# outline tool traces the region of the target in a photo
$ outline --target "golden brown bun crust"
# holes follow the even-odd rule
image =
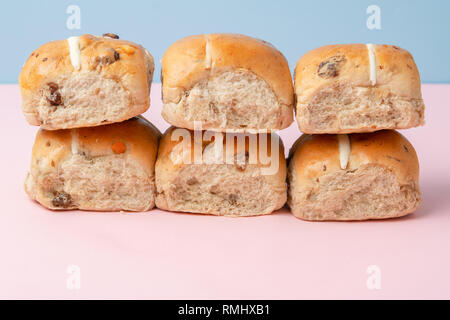
[[[419,172],[419,165],[417,155],[415,149],[405,137],[396,131],[392,130],[384,130],[371,133],[349,134],[351,150],[348,165],[346,170],[351,171],[365,164],[376,164],[387,168],[393,172],[396,176],[398,181],[401,185],[413,182],[418,186]],[[293,161],[294,169],[296,173],[297,184],[306,184],[311,181],[335,171],[341,170],[340,165],[338,140],[336,135],[314,135],[304,134],[295,142],[290,152],[290,161]]]
[[[317,89],[338,82],[348,82],[355,86],[370,87],[370,64],[367,46],[364,44],[348,44],[344,45],[330,45],[321,47],[308,52],[298,60],[294,73],[294,81],[295,91],[298,101],[306,104]],[[388,87],[392,94],[413,99],[422,99],[420,77],[417,67],[413,58],[409,52],[396,46],[386,45],[374,45],[375,49],[376,65],[376,87]],[[327,74],[324,69],[319,70],[320,65],[323,65],[333,57],[338,57],[339,62],[336,65],[335,72]],[[322,70],[322,76],[318,75]]]
[[[110,78],[119,80],[126,75],[133,75],[137,86],[148,83],[148,79],[153,73],[153,60],[151,56],[147,55],[143,47],[129,41],[89,35],[85,34],[80,37],[81,61],[81,70],[96,70],[93,59],[103,53],[108,52],[111,48],[115,50],[119,53],[120,57],[116,62],[103,67],[101,71],[104,75]],[[47,79],[55,77],[62,73],[73,73],[75,70],[71,63],[67,39],[49,42],[41,46],[32,53],[27,60],[19,76],[19,84],[24,93],[28,91],[34,91],[39,89]]]
[[[84,153],[92,157],[108,155],[116,153],[124,153],[138,161],[143,168],[153,175],[157,152],[159,139],[162,133],[143,117],[136,117],[123,122],[95,127],[52,131],[40,129],[36,137],[32,153],[32,159],[41,159],[48,158],[49,164],[53,167],[58,167],[58,164],[72,155],[73,147],[80,153]],[[36,163],[32,160],[32,166]]]
[[[130,109],[135,108],[140,112],[130,110],[131,115],[124,119],[118,119],[121,121],[144,112],[149,106],[149,95],[154,69],[153,57],[141,46],[129,41],[89,35],[85,34],[79,37],[79,44],[81,52],[81,67],[78,71],[72,66],[69,47],[67,39],[54,41],[42,45],[31,54],[25,63],[19,76],[19,84],[22,96],[22,107],[28,122],[33,125],[42,125],[42,119],[38,119],[35,110],[44,89],[47,85],[62,76],[90,72],[98,73],[101,77],[120,83],[125,90],[131,94]],[[105,58],[109,63],[99,63]],[[48,129],[60,129],[47,125]],[[113,122],[106,120],[103,124]],[[92,124],[86,124],[85,126],[92,126]]]
[[[191,36],[180,40],[171,45],[162,58],[162,81],[163,103],[178,102],[185,91],[191,89],[195,84],[204,79],[214,70],[245,69],[257,75],[268,83],[281,103],[289,106],[293,104],[293,89],[292,80],[288,64],[284,56],[275,48],[267,42],[239,34],[207,34]]]

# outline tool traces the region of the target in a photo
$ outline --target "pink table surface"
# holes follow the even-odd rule
[[[49,298],[72,299],[88,298],[205,299],[273,299],[328,298],[386,299],[399,298],[450,298],[450,176],[448,131],[450,126],[450,85],[423,85],[423,92],[426,105],[426,126],[403,131],[416,148],[420,159],[423,204],[415,214],[400,219],[364,222],[327,222],[315,223],[298,220],[285,208],[270,216],[247,218],[231,218],[171,213],[155,209],[146,213],[131,213],[51,212],[28,199],[23,190],[23,181],[28,168],[36,127],[29,126],[21,113],[18,85],[1,85],[0,90],[1,183],[0,189],[0,298]],[[161,118],[160,85],[153,85],[152,105],[145,116],[163,131],[168,126]],[[381,290],[369,290],[366,283],[369,276],[366,272],[368,265],[379,266]],[[80,288],[71,290],[66,285],[69,265],[79,266]],[[280,133],[288,149],[300,134],[295,124]]]

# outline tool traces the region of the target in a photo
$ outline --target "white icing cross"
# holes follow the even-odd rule
[[[349,158],[351,149],[350,142],[349,138],[347,134],[338,134],[337,137],[338,137],[339,149],[340,165],[341,169],[346,169],[349,161]]]
[[[376,64],[375,48],[373,44],[369,44],[365,45],[367,46],[369,58],[370,68],[370,79],[372,86],[376,85],[377,80],[376,71]]]
[[[79,37],[69,37],[67,40],[69,45],[70,57],[72,66],[78,71],[81,67],[81,53],[79,45]]]

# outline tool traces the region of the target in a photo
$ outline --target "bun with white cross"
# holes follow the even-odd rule
[[[152,56],[140,45],[119,39],[117,35],[108,33],[102,36],[84,35],[46,43],[34,51],[27,60],[19,76],[19,81],[22,97],[22,107],[26,120],[32,125],[37,125],[49,130],[86,127],[102,125],[126,120],[141,114],[147,110],[150,104],[149,95],[154,69],[154,62]]]
[[[385,129],[404,129],[424,125],[424,103],[422,99],[420,77],[415,61],[409,52],[396,46],[369,44],[347,44],[345,45],[330,45],[318,48],[307,53],[299,59],[295,68],[294,81],[296,100],[296,118],[300,131],[313,134],[332,133],[346,133],[369,132]]]
[[[419,163],[415,149],[405,137],[396,131],[392,130],[383,130],[371,133],[345,134],[329,134],[315,135],[305,134],[298,139],[290,151],[288,170],[289,189],[288,194],[288,203],[292,212],[296,217],[306,220],[359,220],[393,218],[406,215],[416,210],[420,204],[421,196],[419,186]]]
[[[30,197],[49,209],[60,210],[78,209],[100,211],[145,211],[154,207],[155,201],[155,180],[154,171],[160,134],[159,130],[142,117],[135,117],[124,122],[94,127],[73,129],[51,130],[40,129],[37,134],[32,152],[31,167],[25,182],[25,190]]]

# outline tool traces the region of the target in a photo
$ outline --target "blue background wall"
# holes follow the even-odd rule
[[[304,1],[271,0],[194,0],[184,1],[156,0],[152,1],[134,0],[121,1],[109,0],[73,0],[67,1],[55,0],[1,1],[0,8],[0,34],[2,43],[0,53],[0,83],[16,83],[19,72],[28,55],[42,43],[84,33],[101,34],[107,32],[117,33],[124,39],[135,41],[145,46],[153,55],[158,66],[154,81],[159,82],[159,60],[167,47],[179,38],[198,33],[227,32],[243,33],[269,41],[285,54],[292,69],[299,57],[307,51],[324,44],[362,42],[395,44],[410,51],[416,59],[424,83],[450,82],[450,0],[312,0]],[[373,3],[381,8],[381,30],[369,30],[366,26],[366,8]],[[67,7],[72,4],[81,8],[81,30],[70,30],[66,27]]]

